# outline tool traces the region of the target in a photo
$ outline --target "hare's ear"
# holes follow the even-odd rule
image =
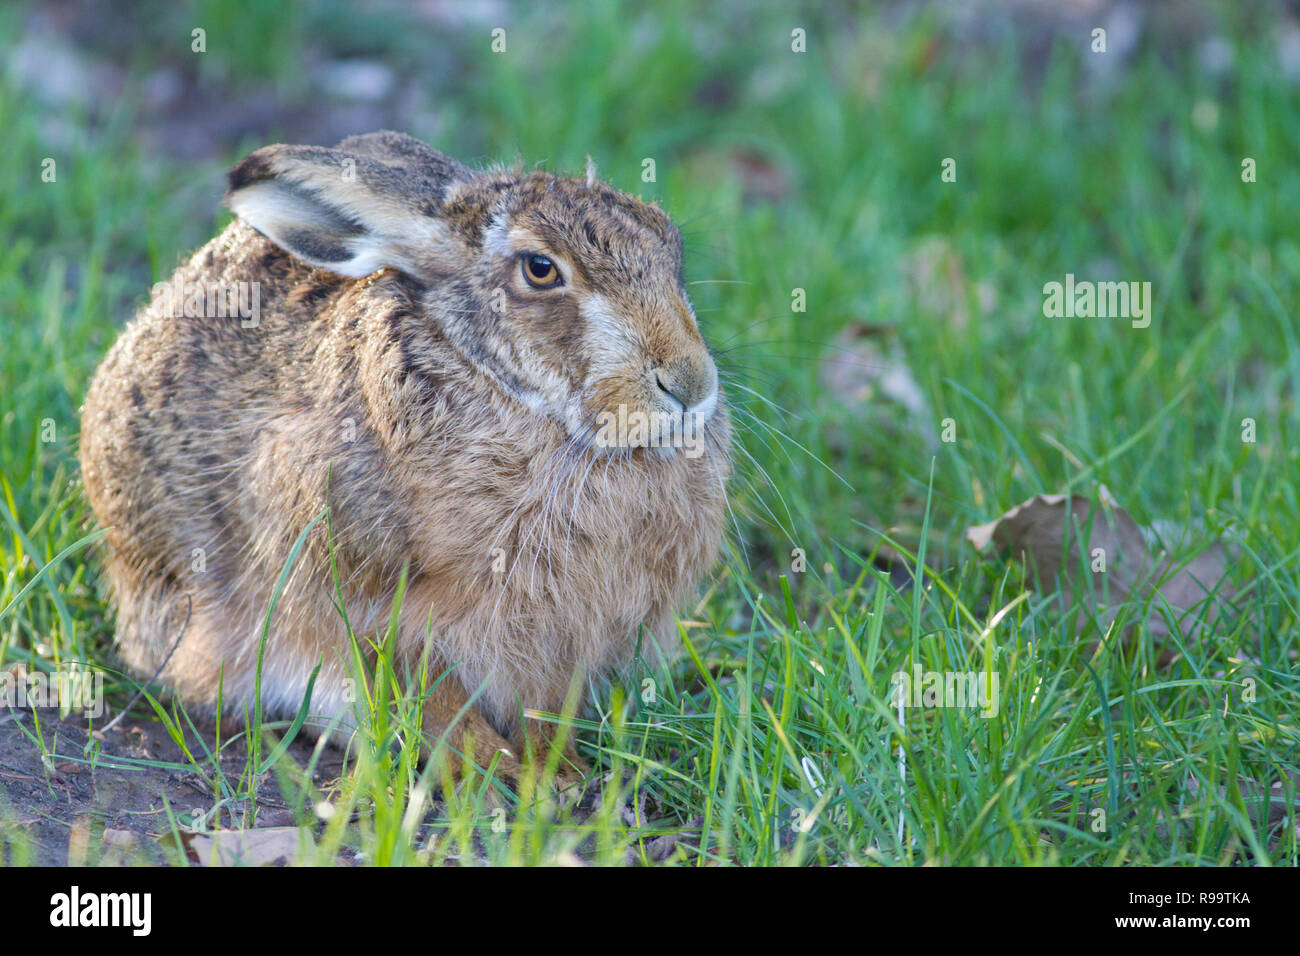
[[[228,173],[227,205],[240,217],[287,252],[306,263],[349,277],[361,277],[387,267],[418,276],[429,269],[449,240],[449,233],[439,214],[443,200],[454,183],[473,174],[450,159],[443,167],[423,163],[398,166],[379,160],[372,151],[349,151],[316,147],[274,145],[255,150]]]

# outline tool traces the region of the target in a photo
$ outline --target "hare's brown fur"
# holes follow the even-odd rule
[[[717,398],[699,457],[636,446],[602,453],[585,441],[592,417],[612,405],[663,402],[648,374],[687,408],[717,382],[680,280],[680,240],[665,214],[602,185],[540,173],[473,172],[405,136],[378,134],[346,141],[336,150],[275,146],[253,154],[231,173],[232,205],[278,241],[237,219],[178,270],[182,284],[258,283],[261,317],[252,328],[235,318],[179,317],[159,294],[117,341],[91,384],[83,412],[81,456],[86,488],[97,520],[107,529],[107,575],[117,607],[118,641],[128,664],[147,675],[161,664],[189,613],[189,621],[162,678],[189,699],[215,703],[220,679],[225,701],[238,711],[252,703],[259,641],[273,587],[300,532],[328,506],[331,531],[320,521],[309,535],[274,613],[262,676],[263,702],[273,714],[296,710],[319,662],[312,712],[348,721],[345,625],[332,601],[329,537],[347,613],[357,636],[372,636],[388,622],[401,567],[410,565],[399,630],[398,656],[415,663],[429,642],[433,674],[453,668],[426,707],[427,731],[437,735],[480,686],[467,720],[484,753],[521,742],[523,709],[560,710],[574,675],[604,676],[629,659],[638,638],[669,650],[676,640],[673,614],[715,559],[723,531],[729,436],[724,404]],[[514,276],[521,244],[541,243],[571,274],[564,292],[536,296]],[[342,156],[360,171],[340,192],[321,171]],[[279,218],[306,198],[309,236],[282,229]],[[247,188],[265,205],[240,205]]]

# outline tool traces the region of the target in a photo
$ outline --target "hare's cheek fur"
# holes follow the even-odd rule
[[[117,605],[117,636],[127,663],[150,675],[175,646],[162,678],[193,700],[215,702],[219,681],[228,706],[240,713],[255,693],[258,644],[271,593],[300,532],[328,506],[339,585],[352,630],[363,643],[387,624],[401,567],[409,565],[409,584],[399,624],[399,654],[414,663],[428,645],[435,674],[455,668],[426,708],[427,731],[437,734],[474,693],[484,688],[467,721],[481,733],[517,744],[521,709],[559,710],[575,674],[600,676],[628,660],[639,638],[646,654],[675,647],[674,613],[715,560],[724,527],[728,422],[702,342],[691,342],[680,313],[664,330],[610,293],[577,301],[566,340],[505,342],[451,316],[481,314],[467,287],[402,272],[419,257],[400,248],[401,236],[434,234],[418,220],[443,216],[446,236],[465,234],[475,217],[437,204],[510,175],[475,173],[411,138],[385,132],[345,141],[338,150],[273,146],[255,153],[232,174],[232,189],[287,187],[271,206],[246,203],[251,222],[236,220],[177,271],[172,281],[188,288],[256,284],[260,311],[256,319],[180,309],[160,295],[127,327],[94,378],[83,411],[81,455],[85,486],[96,517],[107,530],[106,575]],[[349,722],[347,629],[332,602],[331,543],[323,520],[307,536],[272,618],[261,685],[264,702],[275,713],[296,710],[319,662],[312,711]],[[572,440],[575,421],[620,400],[648,407],[713,403],[707,441],[698,456],[582,452]],[[358,270],[397,242],[393,267],[359,279],[312,260],[313,250],[338,248]],[[338,192],[333,183],[342,158],[354,163],[357,177]],[[276,240],[255,229],[264,208],[274,209]],[[369,195],[382,214],[369,219]]]

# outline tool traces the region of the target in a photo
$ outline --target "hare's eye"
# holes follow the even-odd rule
[[[562,279],[558,270],[552,260],[545,256],[539,255],[531,255],[524,258],[522,264],[522,269],[524,277],[529,284],[537,288],[551,288],[562,284]]]

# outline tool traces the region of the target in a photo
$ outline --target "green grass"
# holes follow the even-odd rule
[[[650,840],[688,822],[706,835],[669,855],[675,863],[1217,864],[1243,861],[1297,864],[1295,828],[1273,845],[1238,794],[1236,780],[1271,781],[1297,768],[1300,334],[1297,330],[1300,87],[1280,74],[1268,25],[1213,5],[1203,27],[1237,43],[1236,65],[1217,79],[1196,66],[1195,46],[1149,34],[1135,61],[1103,80],[1088,71],[1086,37],[1054,28],[1047,58],[1030,56],[1025,35],[958,43],[936,15],[885,23],[832,8],[791,19],[772,7],[704,22],[672,2],[651,13],[546,11],[508,19],[508,53],[491,54],[487,26],[467,25],[423,46],[400,20],[355,22],[334,5],[276,20],[269,36],[247,31],[222,4],[204,3],[194,15],[161,13],[152,31],[187,38],[191,20],[210,29],[200,82],[238,73],[239,91],[267,84],[301,96],[302,75],[284,53],[320,40],[415,71],[437,49],[439,128],[408,130],[469,161],[525,159],[572,172],[590,152],[611,184],[658,201],[682,224],[695,304],[733,390],[741,447],[728,558],[681,624],[689,652],[667,672],[638,662],[571,720],[582,750],[606,777],[600,809],[583,821],[538,789],[512,795],[478,783],[451,794],[432,822],[422,819],[435,784],[413,759],[418,709],[398,672],[362,675],[376,706],[348,777],[329,795],[283,760],[272,769],[300,798],[302,820],[327,796],[336,810],[307,855],[328,863],[347,845],[371,863],[621,861],[645,858]],[[0,82],[5,173],[0,187],[0,478],[0,656],[41,666],[88,659],[113,669],[112,618],[84,544],[14,602],[49,562],[92,530],[77,482],[77,410],[94,367],[149,286],[219,226],[220,161],[187,162],[142,151],[131,135],[140,110],[132,87],[106,114],[57,116],[71,141],[53,142],[51,117],[10,81]],[[1126,648],[1077,629],[1075,615],[1026,585],[1020,565],[976,557],[961,533],[1038,492],[1092,492],[1099,481],[1143,524],[1162,519],[1190,529],[1182,548],[1190,557],[1231,524],[1240,546],[1231,579],[1246,590],[1236,610],[1167,668],[1147,627]],[[836,335],[855,322],[887,326],[931,411],[919,424],[885,401],[844,404],[823,383],[819,366]],[[1042,285],[1066,275],[1152,281],[1156,319],[1144,330],[1120,320],[1043,318]],[[964,709],[893,710],[890,676],[919,664],[923,670],[998,672],[1001,709],[991,720]],[[925,555],[924,586],[898,592],[869,560],[884,538]],[[221,802],[238,808],[255,779],[221,779],[181,712],[161,703]],[[737,155],[754,155],[786,181],[776,200],[748,197]],[[809,53],[790,53],[791,27],[809,30]],[[957,159],[957,183],[940,182],[943,158]],[[1258,182],[1241,182],[1242,157],[1257,161]],[[57,183],[40,181],[45,156],[57,158]],[[1242,443],[1242,418],[1257,421],[1258,442]],[[134,685],[111,678],[114,700],[126,701]],[[17,13],[5,11],[0,35],[16,35]],[[807,553],[807,572],[790,569],[794,547]],[[643,159],[655,159],[657,181],[642,182]],[[807,311],[791,311],[793,289],[805,290]],[[948,417],[958,440],[938,440]]]

